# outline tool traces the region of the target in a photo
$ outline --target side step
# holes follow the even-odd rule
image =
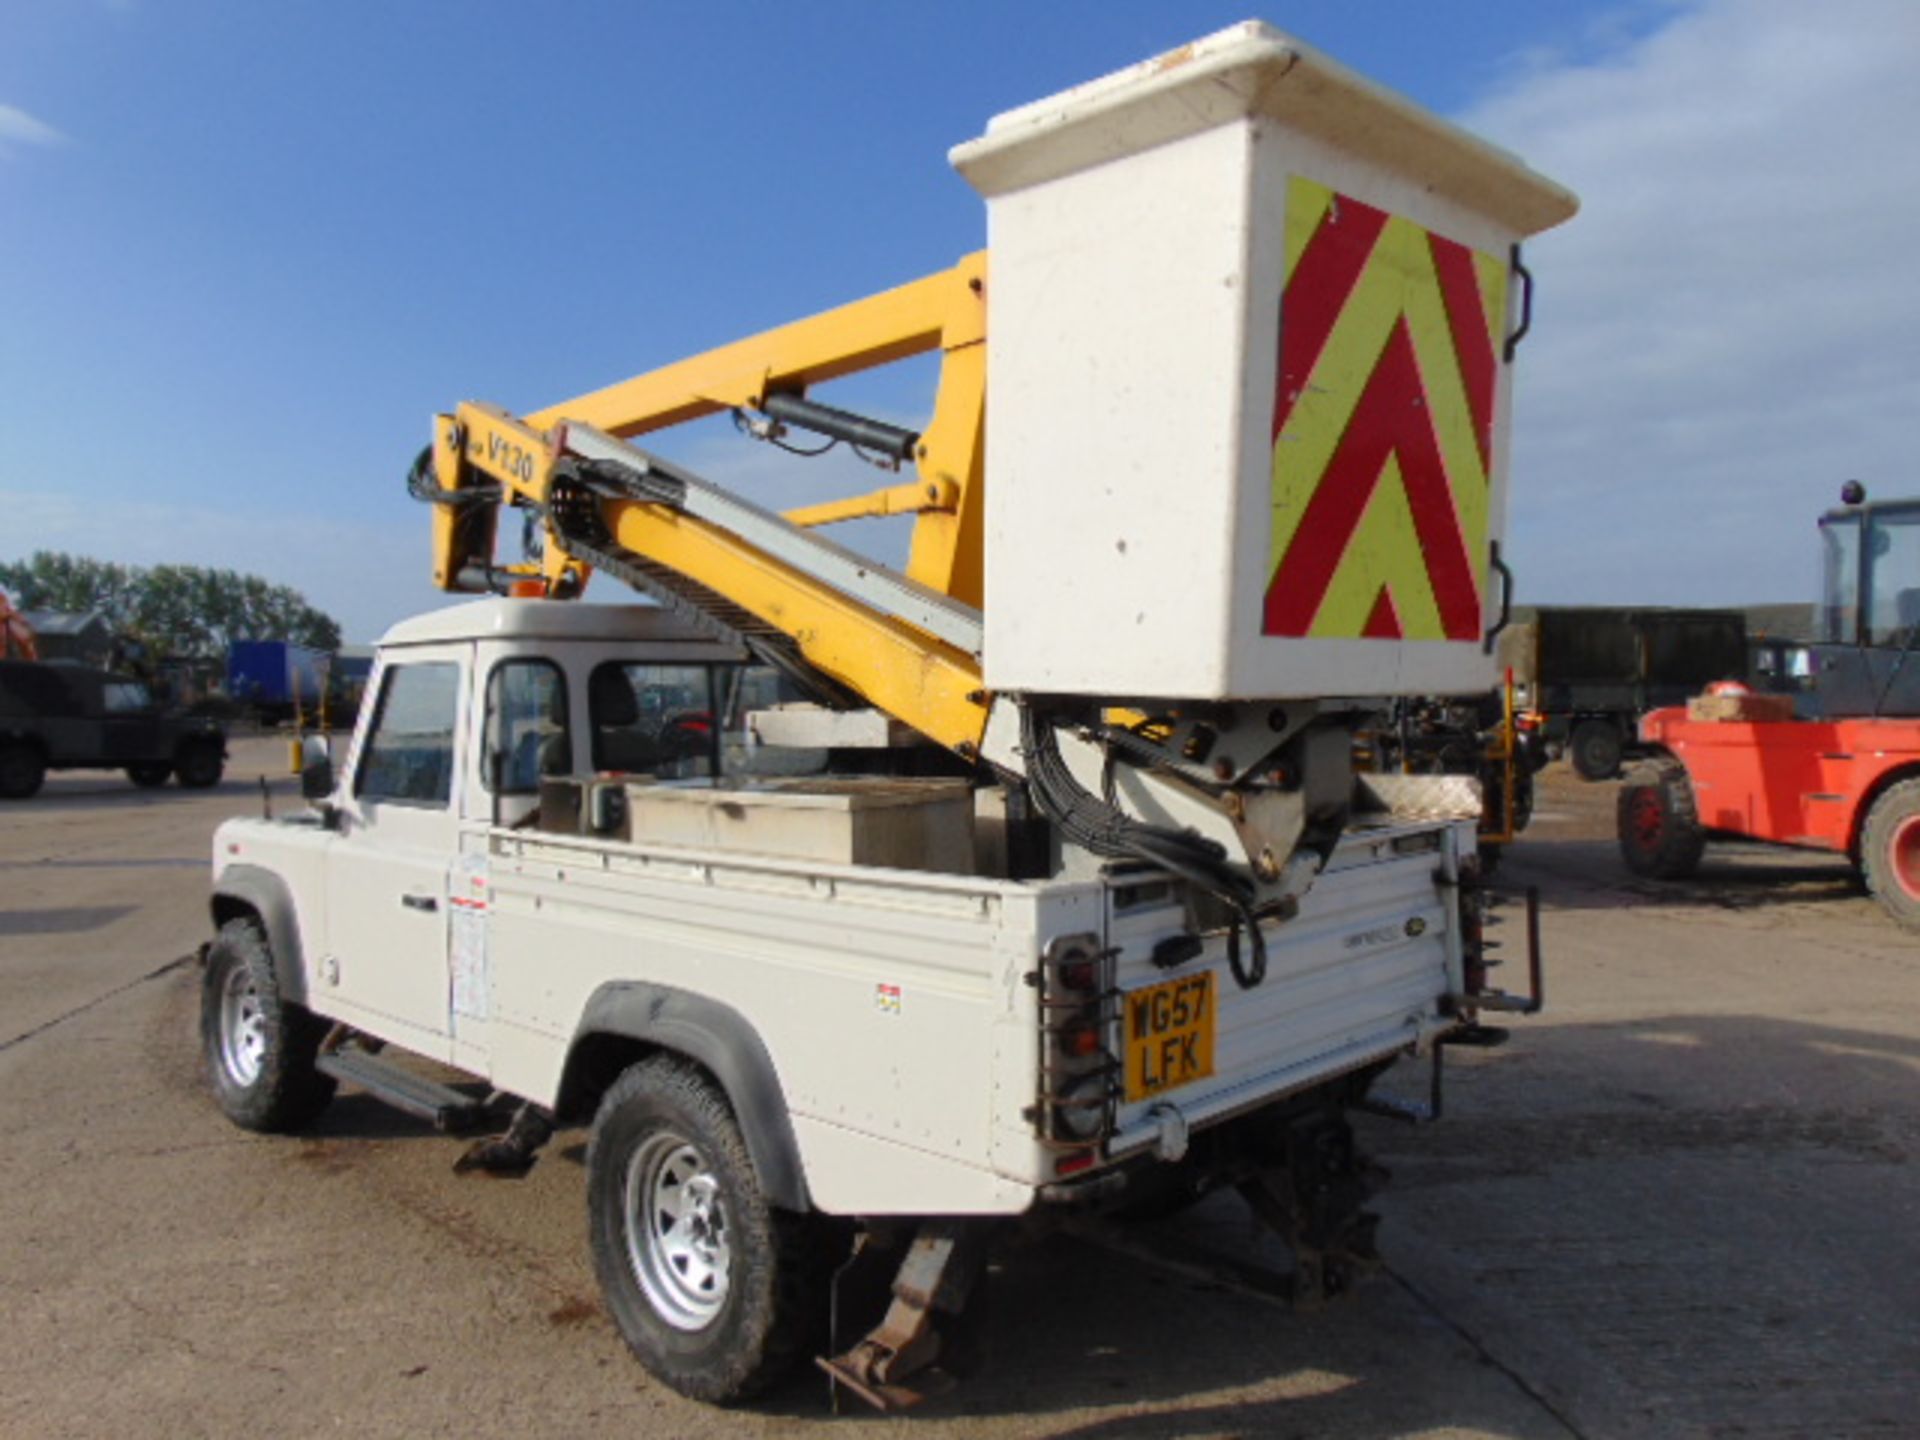
[[[465,1133],[483,1125],[488,1117],[484,1102],[361,1050],[343,1049],[320,1055],[314,1064],[321,1073],[357,1086],[379,1100],[403,1112],[431,1122],[440,1131],[453,1134]]]

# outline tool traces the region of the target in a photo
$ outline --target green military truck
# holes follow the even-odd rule
[[[1501,664],[1512,670],[1521,725],[1544,740],[1550,752],[1569,756],[1577,772],[1591,781],[1613,778],[1638,743],[1638,717],[1655,708],[1683,703],[1713,681],[1742,679],[1749,669],[1745,613],[1736,609],[1580,607],[1539,607],[1500,636]]]
[[[212,720],[173,712],[158,705],[142,680],[77,663],[0,660],[0,799],[27,799],[39,792],[49,769],[121,768],[136,785],[155,788],[174,778],[186,788],[207,788],[219,783],[226,756],[225,734]]]

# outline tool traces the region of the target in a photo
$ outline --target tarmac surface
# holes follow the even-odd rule
[[[1750,847],[1713,848],[1699,880],[1671,887],[1628,878],[1611,843],[1613,788],[1547,771],[1537,817],[1502,876],[1542,890],[1550,1008],[1497,1051],[1452,1053],[1444,1122],[1421,1129],[1367,1120],[1364,1140],[1395,1177],[1379,1204],[1386,1269],[1344,1305],[1298,1316],[1263,1293],[1284,1262],[1231,1196],[1139,1233],[1126,1252],[1061,1238],[1004,1253],[983,1296],[988,1353],[982,1372],[910,1418],[829,1414],[822,1381],[806,1376],[749,1411],[719,1412],[683,1401],[639,1370],[601,1310],[586,1253],[581,1131],[563,1132],[526,1180],[493,1182],[452,1173],[461,1145],[349,1092],[303,1137],[256,1137],[229,1126],[206,1095],[195,1032],[210,830],[227,814],[258,813],[263,773],[280,808],[294,804],[283,741],[236,741],[228,779],[215,792],[137,791],[117,774],[56,775],[36,800],[0,805],[0,1328],[0,1436],[499,1435],[1234,1436],[1916,1436],[1920,1415],[1920,940],[1894,928],[1835,861]],[[1402,1067],[1388,1087],[1422,1096],[1425,1071]]]

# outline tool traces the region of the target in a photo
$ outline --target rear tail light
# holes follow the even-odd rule
[[[1091,1166],[1101,1144],[1113,1128],[1119,1062],[1111,1049],[1117,1003],[1113,951],[1101,949],[1097,935],[1085,934],[1059,938],[1049,945],[1030,981],[1040,989],[1040,1094],[1029,1114],[1044,1141],[1056,1148],[1083,1152]]]

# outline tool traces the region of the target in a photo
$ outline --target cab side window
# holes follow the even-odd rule
[[[507,660],[495,666],[488,678],[486,724],[488,764],[483,779],[489,788],[494,788],[497,765],[498,790],[501,795],[537,795],[541,777],[569,775],[573,767],[566,687],[563,673],[553,662],[541,659]]]
[[[455,663],[432,662],[394,666],[386,670],[376,713],[356,779],[355,795],[364,800],[446,807],[450,797],[460,667]]]
[[[713,772],[714,722],[709,670],[705,665],[684,666],[610,662],[598,666],[588,679],[593,768],[673,779],[710,776]]]

